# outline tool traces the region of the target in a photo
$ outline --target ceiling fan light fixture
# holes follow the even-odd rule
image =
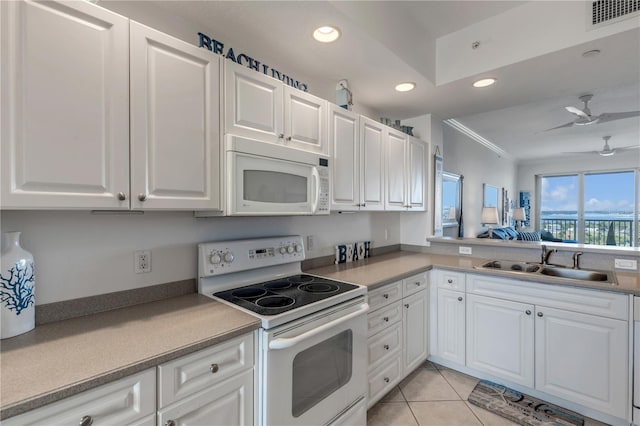
[[[615,150],[611,150],[609,151],[601,151],[597,153],[601,156],[602,156],[606,157],[611,156],[615,154]]]
[[[589,50],[582,53],[582,56],[585,58],[589,58],[594,57],[600,54],[602,52],[598,49],[591,49],[593,50]]]
[[[404,82],[400,83],[395,86],[395,90],[399,92],[405,92],[413,90],[416,86],[417,85],[413,82]]]
[[[317,41],[324,43],[328,43],[336,41],[340,36],[341,34],[339,29],[335,27],[329,26],[321,26],[313,31],[313,38]]]
[[[477,88],[481,88],[490,86],[494,84],[497,80],[496,78],[488,77],[490,78],[485,78],[477,80],[473,83],[473,87]]]

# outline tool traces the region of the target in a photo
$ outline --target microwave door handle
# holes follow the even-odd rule
[[[367,303],[363,303],[358,310],[345,316],[313,329],[294,337],[288,338],[280,338],[270,341],[268,347],[275,350],[291,348],[303,341],[326,331],[327,330],[337,326],[367,312],[369,310],[369,306]]]
[[[312,200],[313,198],[312,205],[312,213],[316,213],[318,207],[320,190],[320,181],[319,174],[316,167],[313,167],[311,175],[312,175],[312,183],[313,195]]]

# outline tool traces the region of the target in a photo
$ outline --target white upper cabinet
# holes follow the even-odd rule
[[[135,22],[131,22],[131,191],[132,195],[131,204],[133,209],[212,210],[221,210],[220,157],[220,57],[197,47]]]
[[[283,84],[277,80],[255,71],[225,60],[225,133],[229,133],[273,143],[281,143],[284,137],[283,122]]]
[[[412,211],[427,211],[427,198],[429,159],[429,144],[417,138],[408,136],[407,156],[408,154],[407,162],[408,180],[407,207]]]
[[[360,116],[360,175],[361,185],[360,210],[384,210],[384,168],[385,138],[386,126],[368,118]]]
[[[360,165],[359,132],[359,115],[333,104],[329,104],[329,144],[332,163],[332,191],[331,210],[339,210],[346,211],[359,209],[360,199],[360,176],[359,169]]]
[[[1,6],[1,112],[0,116],[2,169],[1,208],[129,209],[129,20],[88,2],[3,2]]]
[[[328,155],[327,132],[327,101],[285,85],[284,90],[285,101],[284,105],[285,129],[285,145],[321,154]]]
[[[226,60],[225,65],[225,126],[224,133],[232,134],[266,142],[279,144],[317,153],[328,155],[327,130],[327,101],[285,85],[280,81],[244,66]]]
[[[386,153],[386,179],[385,210],[404,210],[407,206],[407,185],[408,171],[405,167],[407,152],[407,135],[399,131],[393,129],[387,128]]]

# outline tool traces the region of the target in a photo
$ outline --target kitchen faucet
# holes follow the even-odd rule
[[[546,245],[543,244],[541,247],[542,249],[541,259],[541,263],[544,265],[548,264],[549,259],[551,255],[552,254],[557,252],[557,249],[552,249],[548,250]]]
[[[583,256],[583,252],[579,251],[573,253],[573,269],[580,269],[579,264],[579,259],[582,254]]]

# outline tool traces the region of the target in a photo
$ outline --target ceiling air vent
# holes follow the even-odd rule
[[[591,26],[598,26],[615,22],[635,16],[639,16],[640,6],[640,0],[600,0],[591,2],[591,18],[590,22]]]

